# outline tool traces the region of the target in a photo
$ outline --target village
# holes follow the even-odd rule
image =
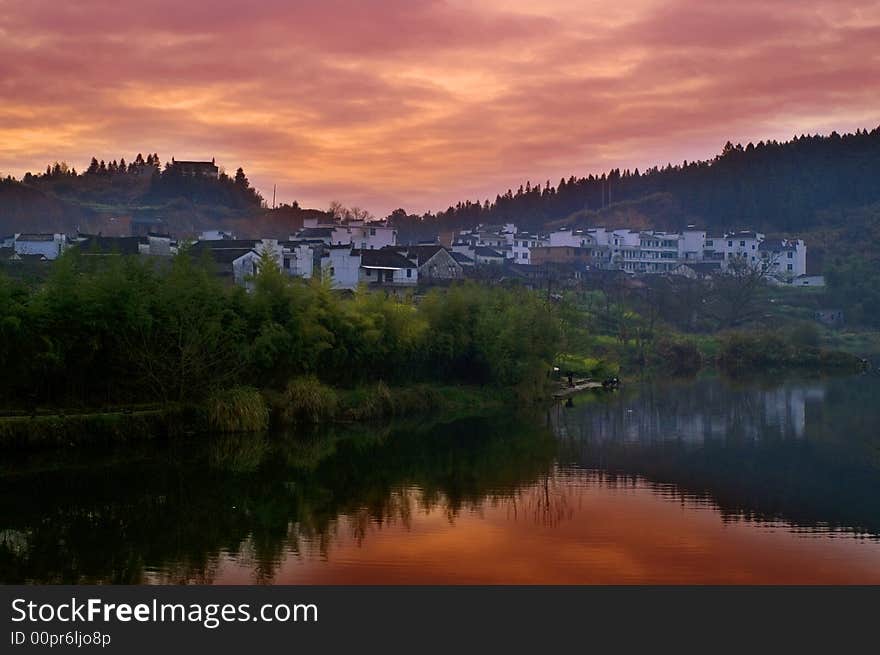
[[[186,248],[193,254],[210,253],[219,275],[234,284],[249,288],[262,258],[269,256],[285,274],[295,278],[326,280],[334,290],[355,290],[359,285],[395,289],[446,283],[465,278],[492,279],[502,278],[519,279],[528,285],[579,279],[603,272],[614,272],[631,277],[665,275],[707,280],[717,275],[739,271],[759,272],[769,284],[819,288],[825,285],[823,274],[808,264],[806,243],[800,239],[770,238],[757,231],[740,231],[714,235],[693,227],[680,232],[668,232],[597,227],[584,229],[565,227],[541,234],[520,231],[515,224],[481,225],[473,229],[440,235],[431,242],[399,243],[397,229],[386,221],[350,220],[310,218],[287,239],[241,239],[229,231],[207,230],[189,240],[151,231],[139,236],[68,235],[60,233],[20,233],[0,238],[0,262],[50,262],[70,247],[90,256],[127,255],[169,257]]]

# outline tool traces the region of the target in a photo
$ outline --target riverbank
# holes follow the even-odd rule
[[[240,387],[216,393],[200,404],[171,404],[140,409],[121,407],[95,411],[62,411],[0,416],[0,451],[99,446],[114,444],[166,440],[189,435],[232,432],[254,432],[308,427],[319,424],[382,421],[405,416],[429,415],[442,412],[445,416],[474,415],[514,406],[517,397],[512,390],[470,385],[418,385],[391,387],[381,382],[351,389],[333,389],[310,377],[293,381],[284,392],[264,391]]]

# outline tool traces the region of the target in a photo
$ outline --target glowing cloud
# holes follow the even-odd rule
[[[626,0],[616,3],[566,0],[531,2],[413,0],[296,2],[269,0],[249,6],[227,0],[193,3],[152,0],[130,3],[87,0],[63,4],[49,0],[0,0],[0,173],[20,175],[60,159],[82,168],[93,154],[106,160],[155,150],[164,158],[215,158],[230,168],[243,164],[253,183],[265,190],[277,182],[280,199],[323,207],[332,199],[369,207],[379,215],[400,205],[415,211],[438,209],[460,199],[491,197],[528,179],[536,182],[618,166],[636,167],[713,155],[725,141],[787,138],[796,133],[874,127],[880,122],[877,98],[880,63],[880,6],[872,0],[808,0],[792,3]]]

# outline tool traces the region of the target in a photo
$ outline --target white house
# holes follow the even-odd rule
[[[309,279],[312,277],[314,268],[314,251],[309,244],[301,242],[282,242],[278,245],[281,249],[283,262],[282,269],[284,272],[292,277],[299,277],[305,279]]]
[[[548,236],[543,236],[536,234],[525,232],[519,232],[514,235],[512,250],[513,262],[520,264],[531,264],[531,251],[533,248],[549,246],[550,241]]]
[[[358,278],[360,283],[365,283],[371,286],[415,286],[418,282],[418,264],[390,248],[385,248],[380,250],[352,250],[352,256],[360,259],[359,273]]]
[[[361,251],[352,249],[349,244],[324,247],[321,257],[321,274],[323,279],[328,279],[333,289],[355,289],[359,281],[359,271],[361,263]]]
[[[26,255],[41,255],[47,260],[55,260],[63,251],[67,245],[67,239],[65,235],[60,233],[46,234],[20,233],[15,235],[13,246],[15,254],[19,256]]]
[[[309,218],[304,220],[303,228],[294,235],[290,235],[290,240],[319,239],[323,241],[328,245],[348,245],[357,249],[380,249],[397,243],[397,230],[385,221],[375,221],[351,220],[346,222],[332,221],[320,221],[316,218]]]
[[[768,267],[768,275],[773,276],[786,281],[790,281],[798,277],[806,274],[806,247],[803,241],[799,239],[765,239],[758,246],[759,261]]]

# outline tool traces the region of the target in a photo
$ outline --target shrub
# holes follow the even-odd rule
[[[284,391],[277,400],[276,413],[278,420],[282,425],[294,425],[298,423],[316,423],[333,418],[337,411],[338,399],[335,391],[322,383],[314,376],[306,376],[292,379],[287,385]]]
[[[247,387],[236,387],[231,389],[216,392],[209,397],[205,404],[206,422],[209,429],[220,432],[240,432],[264,430],[268,427],[269,419],[269,411],[263,396],[255,389]]]
[[[601,359],[587,357],[571,354],[560,354],[555,358],[554,365],[559,368],[562,375],[567,375],[569,372],[576,376],[582,376],[603,379],[619,373],[619,366],[615,363],[611,363]]]
[[[661,337],[655,341],[651,358],[652,364],[674,375],[687,375],[695,373],[702,367],[702,355],[693,341]]]
[[[350,398],[350,404],[346,412],[347,417],[354,420],[371,420],[391,416],[395,413],[394,398],[391,391],[384,382],[380,381],[378,383],[356,390]]]

